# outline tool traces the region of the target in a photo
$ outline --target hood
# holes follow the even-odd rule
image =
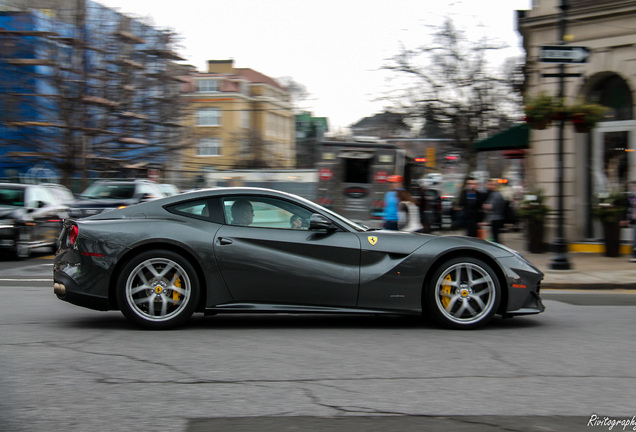
[[[460,249],[474,249],[485,253],[495,258],[501,258],[520,254],[517,252],[503,245],[489,241],[471,237],[463,236],[439,236],[429,245],[433,248],[437,248],[445,250]]]

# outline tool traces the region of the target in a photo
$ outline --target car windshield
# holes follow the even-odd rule
[[[134,197],[135,189],[135,184],[93,184],[86,189],[81,195],[80,198],[91,199],[129,199]]]
[[[25,197],[24,189],[0,188],[0,207],[24,207],[24,195]]]

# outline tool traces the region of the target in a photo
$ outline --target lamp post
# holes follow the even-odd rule
[[[568,245],[564,232],[564,134],[565,120],[562,116],[559,121],[558,136],[557,183],[558,181],[557,227],[557,235],[553,243],[554,251],[554,255],[550,263],[550,268],[556,270],[567,270],[571,268],[567,253]],[[568,0],[561,0],[560,7],[559,28],[559,45],[565,45],[565,40],[567,20],[567,12],[569,8]],[[565,64],[561,63],[559,66],[559,98],[563,99],[565,95]]]

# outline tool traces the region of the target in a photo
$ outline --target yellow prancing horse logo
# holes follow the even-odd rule
[[[373,236],[368,236],[368,239],[369,243],[373,246],[377,243],[377,237]]]

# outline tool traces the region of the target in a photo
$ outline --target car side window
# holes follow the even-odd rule
[[[4,189],[0,191],[0,206],[20,207],[24,206],[25,198],[25,191],[22,189]]]
[[[266,228],[291,229],[308,230],[311,211],[285,200],[273,198],[247,196],[243,197],[237,196],[223,199],[223,209],[226,222],[232,225]]]
[[[170,207],[170,211],[176,213],[182,214],[188,216],[194,216],[206,219],[210,219],[212,215],[211,204],[209,200],[205,199],[206,200],[196,200],[178,204]]]

